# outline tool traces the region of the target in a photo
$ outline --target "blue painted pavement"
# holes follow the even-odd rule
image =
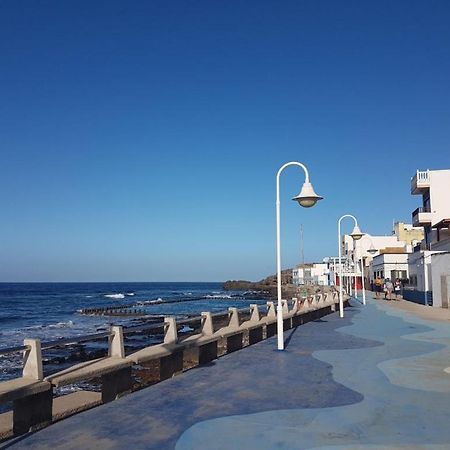
[[[278,352],[273,338],[221,358],[208,366],[201,367],[111,403],[75,416],[15,442],[11,447],[41,449],[45,448],[154,449],[307,449],[312,448],[335,449],[423,449],[450,449],[449,407],[450,401],[450,375],[443,370],[450,365],[450,325],[423,320],[390,308],[386,302],[369,299],[365,308],[355,301],[346,311],[344,320],[333,314],[286,332],[287,351]]]

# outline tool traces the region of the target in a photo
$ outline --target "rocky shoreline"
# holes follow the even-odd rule
[[[249,296],[253,293],[257,296],[262,296],[269,300],[273,300],[277,298],[277,279],[276,275],[271,275],[261,280],[254,282],[246,280],[228,280],[223,285],[223,289],[229,291],[246,291],[245,295]],[[292,269],[287,269],[282,271],[281,275],[282,287],[282,297],[288,299],[310,295],[315,292],[325,292],[333,289],[328,286],[304,285],[300,286],[292,284]]]

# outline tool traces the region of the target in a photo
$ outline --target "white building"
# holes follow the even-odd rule
[[[329,271],[327,263],[312,263],[310,264],[301,264],[297,266],[293,270],[293,284],[298,285],[329,285]]]
[[[365,234],[360,240],[354,241],[350,235],[344,235],[343,240],[343,254],[351,260],[358,261],[352,277],[356,274],[358,287],[362,287],[361,276],[361,268],[360,263],[361,257],[363,262],[365,287],[369,287],[371,282],[376,278],[377,274],[383,273],[382,278],[388,277],[385,273],[389,273],[389,278],[391,275],[391,271],[407,271],[406,253],[408,249],[406,242],[400,241],[396,235],[380,236],[373,236],[369,234]],[[405,256],[399,256],[395,262],[391,256],[383,256],[394,254],[400,255],[405,254]],[[396,262],[398,267],[392,266]],[[405,263],[399,267],[400,262]],[[400,275],[405,276],[402,272]]]
[[[397,278],[404,281],[408,280],[408,254],[403,252],[401,253],[381,253],[374,257],[370,267],[370,279],[373,280],[377,277],[384,279],[396,280]]]
[[[433,304],[434,307],[450,308],[450,252],[446,252],[444,253],[438,253],[431,255],[431,276],[432,282]]]
[[[421,303],[427,303],[439,307],[448,307],[448,298],[447,281],[450,274],[449,266],[450,236],[449,228],[450,224],[450,169],[445,170],[437,170],[417,171],[411,180],[411,195],[422,195],[422,205],[412,213],[413,226],[424,226],[424,240],[420,245],[416,246],[408,261],[410,276],[410,282],[408,287],[404,292],[404,298]]]

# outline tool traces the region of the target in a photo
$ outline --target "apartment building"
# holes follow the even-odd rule
[[[373,236],[369,234],[365,234],[360,240],[354,241],[350,235],[344,235],[343,240],[343,254],[350,259],[353,263],[354,270],[351,274],[352,277],[356,276],[358,286],[362,286],[362,275],[360,262],[362,257],[365,286],[370,286],[370,283],[378,276],[385,278],[396,275],[392,271],[405,271],[405,265],[407,270],[407,262],[401,266],[401,262],[407,257],[399,256],[394,261],[392,256],[383,256],[386,255],[401,255],[406,254],[408,250],[407,242],[399,240],[397,235],[379,236]],[[406,274],[402,273],[399,275],[403,276]],[[398,264],[393,266],[396,262]]]
[[[412,214],[413,226],[424,226],[424,239],[421,244],[415,246],[413,252],[408,259],[408,265],[410,277],[409,284],[404,293],[404,297],[409,300],[432,305],[438,307],[449,307],[450,281],[450,187],[450,169],[438,170],[417,171],[411,180],[411,195],[421,195],[421,205]]]
[[[293,284],[298,285],[329,285],[329,271],[327,263],[312,263],[308,264],[300,264],[295,267],[292,272],[293,278]]]

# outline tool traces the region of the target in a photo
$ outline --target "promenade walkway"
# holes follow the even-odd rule
[[[450,364],[450,325],[447,319],[440,321],[421,318],[396,304],[370,298],[365,307],[353,299],[342,320],[336,313],[286,332],[287,348],[285,352],[277,352],[275,337],[221,358],[208,366],[201,367],[111,403],[75,416],[8,444],[9,449],[177,449],[247,449],[450,449],[450,374],[444,371]]]

